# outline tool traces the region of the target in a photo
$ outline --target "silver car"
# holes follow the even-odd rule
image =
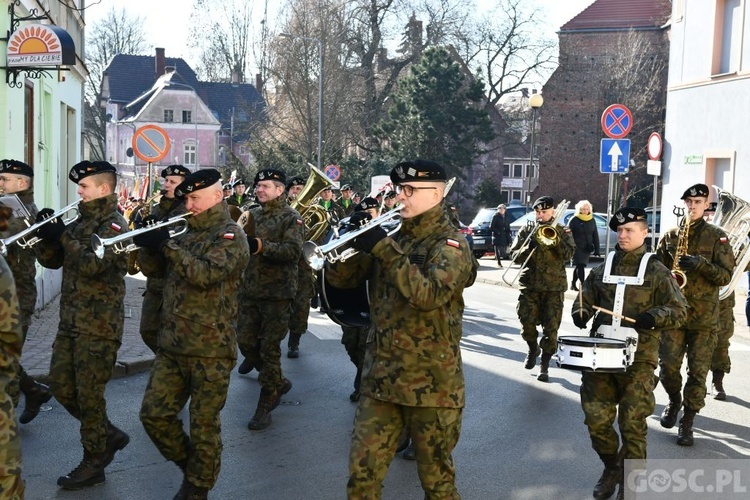
[[[600,245],[599,252],[603,257],[606,252],[606,241],[607,233],[610,232],[610,249],[613,249],[617,241],[617,233],[609,229],[607,221],[606,214],[598,213],[593,214],[596,223]],[[531,212],[526,214],[510,224],[512,236],[514,240],[519,230],[530,223],[535,223],[535,213]],[[575,210],[571,209],[567,209],[563,215],[560,223],[567,226],[570,221],[575,214]]]

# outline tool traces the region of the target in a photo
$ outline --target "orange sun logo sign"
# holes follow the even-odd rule
[[[53,66],[63,64],[63,59],[61,43],[57,34],[48,26],[36,24],[23,27],[12,34],[8,41],[7,58],[9,67],[34,65]]]

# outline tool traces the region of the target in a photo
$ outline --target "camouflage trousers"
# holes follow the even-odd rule
[[[662,385],[669,395],[683,391],[683,406],[698,411],[704,407],[707,390],[706,381],[716,343],[716,330],[703,330],[699,331],[681,329],[679,330],[666,330],[662,332],[659,351],[660,380]],[[683,389],[682,384],[681,365],[687,354],[687,380]]]
[[[521,336],[527,342],[537,342],[538,333],[536,328],[537,324],[542,326],[542,337],[539,343],[544,353],[553,354],[557,352],[557,336],[562,317],[564,300],[564,291],[535,291],[523,290],[519,296],[517,307],[517,314],[522,326]]]
[[[156,353],[158,345],[158,333],[161,326],[161,317],[163,302],[163,294],[151,292],[147,290],[144,296],[142,304],[140,327],[140,334],[144,342],[151,351]]]
[[[623,373],[584,372],[580,391],[581,403],[593,448],[599,455],[611,455],[619,453],[620,459],[645,459],[647,450],[646,436],[647,432],[647,418],[652,415],[655,407],[654,391],[657,381],[653,366],[645,363],[634,363]],[[613,426],[616,415],[623,447],[620,447],[618,434]]]
[[[19,360],[17,363],[16,375],[7,386],[6,391],[11,397],[14,407],[18,407],[21,392],[20,387],[20,380],[28,375]],[[20,310],[20,316],[24,344],[27,335],[33,313],[33,310],[24,310]]]
[[[368,327],[354,327],[342,326],[342,337],[341,342],[344,346],[346,351],[349,356],[351,361],[357,369],[357,373],[355,377],[354,388],[359,391],[360,386],[363,362],[365,357],[367,340],[369,329]]]
[[[220,413],[226,401],[231,371],[235,364],[235,359],[187,357],[173,355],[160,351],[156,355],[140,411],[140,419],[147,433],[161,454],[168,460],[176,462],[187,461],[186,478],[194,485],[211,489],[215,485],[220,471],[222,447]],[[178,415],[189,399],[190,435],[185,433],[182,421]]]
[[[298,281],[298,286],[296,295],[292,302],[289,324],[289,333],[303,335],[308,329],[308,320],[310,308],[310,302],[315,292],[315,279],[312,271],[306,264],[299,264]]]
[[[274,392],[282,387],[281,352],[281,342],[287,334],[291,309],[291,300],[281,300],[279,301],[250,301],[240,304],[237,338],[239,348],[241,352],[253,365],[259,372],[258,379],[262,387]]]
[[[101,453],[105,451],[108,423],[105,395],[105,387],[111,376],[120,344],[118,341],[82,334],[59,331],[54,342],[49,376],[52,392],[60,404],[75,418],[80,422],[81,442],[85,450],[94,453]]]
[[[408,429],[415,448],[418,474],[426,499],[461,499],[455,485],[455,469],[451,454],[459,439],[461,428],[462,408],[407,407],[362,396],[356,413],[349,458],[349,478],[346,491],[349,499],[377,499],[381,497],[382,482],[394,457],[401,432],[404,428]]]
[[[711,364],[711,370],[719,370],[728,374],[731,370],[731,361],[729,355],[730,340],[734,333],[734,328],[733,301],[731,307],[720,306],[719,313],[719,326],[716,337],[716,345],[713,354]],[[725,299],[727,302],[729,299]]]
[[[0,375],[0,499],[23,500],[25,485],[21,477],[21,441],[13,405],[11,398],[7,393],[7,382],[12,372],[8,372],[7,378]]]

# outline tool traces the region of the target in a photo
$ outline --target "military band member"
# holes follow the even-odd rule
[[[20,217],[14,217],[10,219],[7,230],[2,232],[2,237],[8,237],[16,234],[25,229],[34,222],[38,211],[34,201],[33,181],[34,175],[33,168],[24,162],[10,159],[0,161],[0,193],[7,195],[16,194],[31,216],[31,220],[27,221]],[[37,298],[35,257],[34,252],[15,244],[8,247],[6,260],[15,279],[16,291],[20,307],[22,329],[24,343],[36,305]],[[52,395],[50,388],[31,377],[19,363],[17,377],[9,384],[9,393],[17,408],[20,396],[19,392],[23,392],[25,399],[25,407],[19,418],[20,423],[25,424],[30,422],[37,416],[42,405],[51,399]]]
[[[647,418],[652,414],[655,406],[654,390],[656,385],[655,371],[658,360],[659,341],[661,330],[678,326],[686,319],[687,304],[669,270],[657,259],[646,253],[645,241],[648,231],[646,211],[639,208],[622,208],[616,211],[609,223],[610,228],[617,233],[617,244],[604,263],[593,269],[582,285],[582,300],[573,302],[572,318],[575,325],[584,329],[590,317],[594,317],[591,335],[619,339],[637,339],[633,363],[624,371],[616,373],[589,371],[583,373],[580,393],[582,406],[592,445],[606,467],[593,491],[594,499],[607,499],[613,494],[618,483],[620,487],[619,498],[624,496],[623,459],[646,459]],[[595,315],[594,305],[634,319],[634,323],[600,312]],[[622,444],[613,426],[616,415]],[[616,280],[625,282],[621,287]]]
[[[363,253],[330,267],[332,285],[342,288],[352,287],[370,278],[372,327],[364,365],[360,400],[356,415],[349,460],[350,473],[347,489],[349,499],[379,498],[383,480],[396,451],[400,434],[406,426],[415,444],[418,473],[426,498],[458,498],[452,452],[459,439],[465,391],[460,348],[463,289],[472,284],[476,276],[476,269],[468,243],[447,217],[443,201],[447,178],[445,171],[440,165],[425,159],[396,164],[390,175],[397,189],[404,220],[400,231],[390,238],[379,225],[362,234],[352,242],[353,247]]]
[[[223,186],[223,197],[225,201],[228,201],[231,196],[233,191],[232,186],[230,183],[225,183]]]
[[[661,426],[671,429],[675,424],[682,404],[684,412],[679,426],[677,444],[692,447],[694,417],[705,404],[707,374],[710,368],[716,340],[719,312],[718,292],[720,287],[729,283],[735,263],[731,247],[723,230],[705,221],[703,216],[708,206],[709,189],[705,184],[696,184],[685,191],[682,196],[685,206],[685,213],[683,230],[688,229],[686,254],[679,255],[678,265],[686,277],[686,283],[682,291],[689,304],[687,320],[680,328],[663,332],[659,354],[660,360],[660,381],[670,397],[661,417]],[[668,268],[672,269],[681,231],[676,227],[663,234],[658,244],[657,256]],[[683,390],[681,366],[687,354],[688,376]]]
[[[344,217],[351,215],[355,210],[356,205],[352,199],[353,190],[350,184],[346,184],[341,187],[341,199],[337,201],[337,203],[344,213]]]
[[[141,271],[147,278],[146,289],[142,305],[140,328],[140,334],[145,344],[155,353],[158,347],[157,337],[161,324],[161,310],[163,302],[163,294],[165,266],[160,266],[150,269],[139,262]],[[158,205],[151,209],[150,221],[163,221],[186,212],[183,200],[176,198],[174,192],[176,187],[183,182],[186,176],[190,174],[190,170],[181,165],[170,165],[162,170],[161,175],[164,179],[163,194],[159,201]],[[141,255],[154,251],[147,248],[137,253],[140,261]]]
[[[734,318],[733,311],[735,304],[735,293],[733,290],[730,295],[723,300],[719,300],[719,316],[716,336],[717,340],[711,361],[712,381],[714,392],[714,399],[722,401],[726,400],[726,392],[723,385],[725,374],[729,373],[731,369],[731,361],[729,353],[730,340],[734,333]]]
[[[127,223],[117,210],[116,169],[105,161],[83,161],[70,168],[69,179],[78,185],[77,193],[80,197],[78,218],[66,226],[60,217],[40,227],[36,234],[43,239],[35,247],[39,264],[50,269],[62,269],[62,288],[60,298],[60,321],[53,347],[49,377],[54,396],[71,415],[79,421],[83,456],[81,463],[70,473],[58,479],[58,485],[65,489],[78,489],[105,482],[104,468],[113,460],[115,453],[129,444],[129,436],[110,423],[107,417],[105,387],[111,376],[123,335],[125,282],[127,259],[126,254],[115,254],[111,248],[107,248],[102,259],[97,258],[91,246],[91,237],[95,234],[102,238],[111,238],[127,230]],[[36,219],[40,221],[53,213],[52,209],[42,209]]]
[[[220,470],[222,449],[220,415],[226,400],[231,371],[236,361],[236,324],[238,303],[237,296],[243,272],[249,257],[248,245],[242,229],[231,219],[223,199],[219,172],[213,169],[203,169],[186,176],[184,180],[175,190],[176,197],[184,200],[185,208],[194,215],[187,218],[188,229],[184,234],[171,238],[167,227],[140,234],[134,238],[136,244],[156,250],[154,266],[160,262],[167,267],[164,283],[162,325],[158,339],[159,346],[141,407],[140,418],[148,435],[165,458],[176,463],[185,474],[177,499],[205,499],[216,482]],[[179,413],[190,399],[190,434],[185,433]]]
[[[545,382],[549,380],[548,369],[551,358],[557,349],[557,336],[562,317],[564,294],[567,289],[566,263],[572,256],[575,250],[575,244],[569,229],[559,223],[552,225],[555,209],[553,198],[543,195],[533,203],[537,224],[532,226],[526,226],[519,231],[510,251],[514,263],[521,265],[528,259],[518,278],[520,290],[517,308],[517,313],[522,325],[522,338],[528,343],[528,353],[524,363],[524,368],[529,370],[533,368],[540,353],[542,354],[540,370],[537,379]],[[541,228],[554,228],[555,238],[551,244],[539,244]],[[538,342],[537,325],[542,325],[542,339]]]
[[[241,207],[251,202],[253,197],[246,193],[246,185],[244,179],[238,179],[233,186],[234,194],[229,197],[226,201],[230,205]]]
[[[258,172],[255,178],[256,196],[260,206],[250,210],[255,222],[255,234],[248,236],[250,259],[245,274],[240,295],[241,304],[239,320],[238,345],[249,365],[259,370],[258,379],[262,387],[255,413],[248,425],[249,430],[263,430],[272,423],[271,413],[279,404],[282,396],[291,390],[293,383],[282,375],[281,364],[281,342],[286,335],[289,324],[292,302],[296,296],[298,267],[303,239],[304,224],[298,213],[289,206],[285,195],[285,175],[281,170],[268,169]]]
[[[333,188],[329,185],[321,191],[319,204],[330,214],[335,224],[337,222],[345,216],[343,208],[336,203],[333,199]]]

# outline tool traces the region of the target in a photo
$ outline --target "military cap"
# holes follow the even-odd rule
[[[183,182],[176,187],[174,192],[176,197],[182,198],[189,194],[202,189],[212,186],[221,180],[221,175],[216,169],[202,169],[190,174],[186,176]]]
[[[333,189],[331,185],[328,185],[321,190],[322,191],[332,191]]]
[[[244,186],[246,185],[244,179],[240,179],[242,178],[238,179],[231,185],[234,187],[241,185]]]
[[[105,161],[92,161],[84,160],[74,165],[69,172],[69,178],[72,182],[77,183],[89,176],[108,172],[115,173],[117,172],[114,166]]]
[[[306,180],[303,177],[299,176],[295,176],[286,184],[286,188],[287,190],[295,186],[303,186],[306,184]]]
[[[350,191],[352,190],[352,186],[349,184],[344,184],[340,189],[340,191]]]
[[[181,165],[176,164],[174,165],[170,165],[163,169],[161,173],[161,177],[165,178],[168,176],[180,176],[185,177],[191,173],[189,169]]]
[[[709,194],[709,189],[707,185],[699,183],[692,186],[686,190],[683,194],[681,198],[683,200],[688,197],[703,197],[708,198]]]
[[[223,185],[223,190],[232,190],[232,185],[229,183],[227,183]]]
[[[25,163],[21,161],[10,159],[3,159],[0,163],[0,173],[8,173],[30,177],[34,177],[34,172],[32,167]]]
[[[622,207],[615,212],[609,222],[609,227],[615,232],[619,226],[632,222],[639,221],[647,221],[647,215],[644,209],[640,208]]]
[[[402,162],[397,164],[392,170],[390,174],[391,181],[395,184],[412,181],[447,181],[447,176],[443,167],[436,163],[428,160],[417,159],[417,160]]]
[[[391,190],[387,192],[385,196],[387,198],[395,198],[396,196],[396,192],[395,190]]]
[[[554,207],[554,201],[552,197],[546,196],[539,197],[533,204],[531,208],[535,209],[544,210],[549,209]]]
[[[286,178],[285,173],[280,170],[274,169],[265,169],[258,172],[255,177],[254,182],[256,185],[259,181],[268,180],[275,181],[284,184],[286,183]]]
[[[365,197],[355,208],[356,211],[360,211],[370,209],[375,209],[379,208],[379,204],[375,198],[369,197]]]

